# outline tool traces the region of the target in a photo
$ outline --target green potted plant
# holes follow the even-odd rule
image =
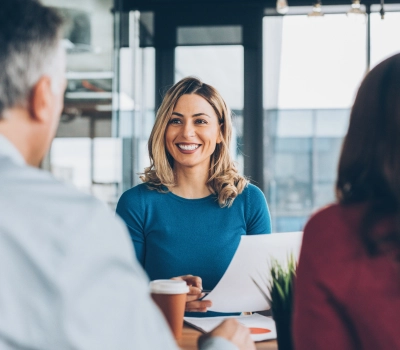
[[[268,284],[269,296],[265,293],[265,289],[260,286],[253,277],[253,281],[259,290],[267,300],[271,307],[272,315],[276,325],[278,346],[279,350],[293,350],[292,334],[292,330],[291,326],[292,322],[293,298],[293,285],[296,274],[297,262],[293,254],[288,257],[286,265],[281,265],[278,260],[272,259],[269,266],[270,270],[270,280]]]
[[[278,349],[281,350],[293,350],[292,333],[293,293],[293,286],[296,275],[297,261],[294,255],[292,254],[288,256],[286,263],[282,265],[279,261],[273,258],[269,262],[268,267],[270,270],[270,280],[261,283],[264,287],[260,286],[260,280],[258,279],[259,283],[255,278],[252,278],[253,282],[261,293],[266,299],[271,307],[272,315],[276,325]],[[266,292],[266,287],[269,291],[270,296]]]
[[[270,297],[269,301],[271,306],[272,315],[276,324],[278,346],[279,350],[293,350],[292,333],[292,328],[293,296],[293,285],[296,274],[297,263],[294,255],[289,255],[286,265],[282,265],[275,259],[272,260],[270,269],[271,277],[269,288],[270,293]]]

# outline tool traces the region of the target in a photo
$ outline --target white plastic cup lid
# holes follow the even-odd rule
[[[175,280],[161,279],[159,280],[155,280],[150,282],[150,287],[151,293],[158,294],[184,294],[189,292],[189,288],[185,281]]]

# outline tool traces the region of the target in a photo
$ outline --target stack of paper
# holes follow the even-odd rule
[[[275,323],[272,318],[263,316],[258,314],[255,314],[247,316],[235,316],[213,317],[204,317],[200,318],[196,317],[184,317],[185,322],[197,329],[205,333],[207,333],[211,331],[226,319],[229,318],[233,318],[237,319],[240,323],[250,328],[251,334],[253,341],[261,341],[273,339],[277,338]]]

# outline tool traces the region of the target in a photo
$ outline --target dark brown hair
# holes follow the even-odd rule
[[[365,78],[360,87],[351,113],[349,129],[345,138],[339,162],[338,177],[336,185],[337,197],[341,204],[351,204],[361,202],[368,203],[360,227],[360,234],[369,253],[376,256],[381,250],[381,246],[389,244],[400,248],[400,53],[387,59],[375,67]],[[378,223],[387,218],[392,218],[396,221],[394,227],[382,235],[377,235],[375,229]]]

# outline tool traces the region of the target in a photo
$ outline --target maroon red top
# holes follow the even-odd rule
[[[400,349],[400,265],[388,256],[369,257],[359,237],[357,228],[360,222],[365,205],[355,205],[349,206],[333,205],[319,211],[310,219],[305,228],[295,288],[295,304],[293,329],[295,350],[339,350],[356,349],[369,350]]]

